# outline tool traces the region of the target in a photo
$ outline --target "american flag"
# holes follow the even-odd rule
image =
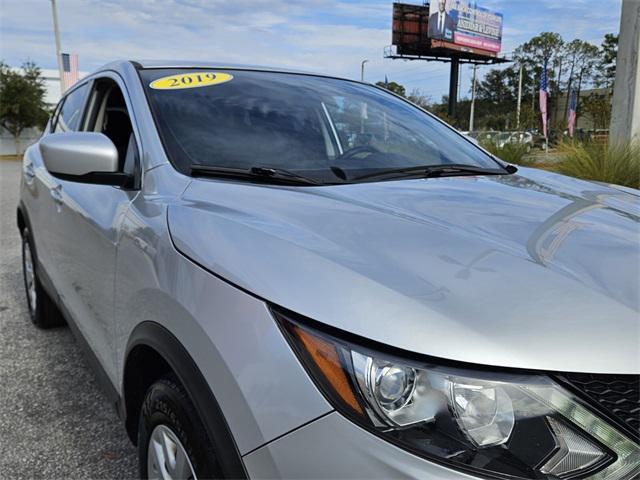
[[[577,93],[575,89],[572,89],[570,95],[569,99],[568,122],[568,126],[569,136],[573,139],[576,121],[577,99]]]
[[[65,91],[75,84],[79,80],[78,65],[78,58],[77,54],[73,53],[71,54],[61,53],[63,68],[63,82]]]
[[[543,126],[543,132],[545,139],[547,136],[547,101],[549,94],[548,88],[547,65],[547,59],[545,59],[542,73],[540,83],[539,100]]]

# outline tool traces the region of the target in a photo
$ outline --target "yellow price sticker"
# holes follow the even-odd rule
[[[195,73],[189,73],[173,75],[160,78],[150,83],[150,88],[161,90],[169,90],[193,88],[215,85],[227,82],[234,78],[231,74],[216,72],[199,72]]]

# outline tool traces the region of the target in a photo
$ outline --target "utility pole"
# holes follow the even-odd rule
[[[60,90],[61,96],[64,92],[63,69],[61,47],[57,13],[56,4],[56,0],[51,0],[52,11],[54,32],[55,38],[56,54],[59,73],[60,86]]]
[[[361,82],[364,82],[364,74],[365,62],[366,64],[369,60],[366,59],[361,62]]]
[[[476,82],[476,76],[477,64],[474,64],[473,67],[472,93],[471,105],[470,109],[469,132],[474,132],[474,116],[475,104]]]
[[[519,73],[519,84],[517,102],[517,113],[516,130],[520,130],[520,122],[521,108],[522,92],[523,70],[523,66],[524,65],[520,64]]]

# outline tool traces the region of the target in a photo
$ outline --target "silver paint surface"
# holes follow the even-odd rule
[[[59,174],[80,176],[93,172],[116,172],[118,168],[118,152],[112,141],[102,133],[90,132],[67,132],[47,135],[38,142],[47,169],[51,172]]]
[[[177,248],[210,270],[265,299],[322,322],[377,341],[422,354],[471,363],[542,370],[617,373],[640,373],[639,318],[640,198],[609,187],[523,167],[517,175],[410,180],[327,187],[272,187],[203,179],[192,182],[179,203],[169,206],[169,228]]]
[[[166,223],[167,207],[184,190],[185,184],[165,183],[176,174],[168,164],[146,172],[145,186],[128,211],[122,224],[117,261],[115,339],[116,374],[122,372],[127,341],[135,326],[146,320],[153,320],[169,330],[185,347],[208,382],[234,435],[237,446],[243,454],[331,410],[330,406],[317,390],[287,344],[265,304],[205,271],[176,251],[169,236]]]
[[[422,459],[395,446],[358,427],[337,413],[334,412],[277,440],[244,457],[245,465],[251,478],[316,479],[418,479],[461,480],[477,478]]]
[[[513,176],[413,180],[327,187],[283,187],[191,178],[178,173],[168,162],[133,63],[115,62],[82,81],[108,76],[120,83],[130,112],[142,163],[142,187],[139,192],[58,180],[45,169],[39,145],[29,148],[23,161],[21,199],[32,224],[38,259],[120,393],[127,340],[137,324],[151,319],[171,331],[191,354],[221,406],[240,452],[255,471],[303,476],[291,442],[314,442],[316,425],[327,425],[353,440],[318,449],[336,456],[335,475],[351,476],[342,466],[357,466],[379,451],[381,471],[410,477],[426,471],[447,478],[464,478],[392,447],[333,414],[259,450],[255,449],[331,411],[283,338],[263,299],[324,323],[373,340],[421,354],[483,365],[545,370],[612,373],[640,373],[639,331],[640,193],[635,190],[586,182],[523,167]],[[352,447],[352,441],[370,445],[371,452],[338,450]],[[276,471],[264,465],[277,460]]]

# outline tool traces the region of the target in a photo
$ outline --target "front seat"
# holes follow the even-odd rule
[[[118,168],[121,172],[124,166],[127,150],[132,132],[132,126],[128,114],[124,109],[116,108],[107,108],[103,125],[103,133],[113,142],[117,149],[118,153]]]

